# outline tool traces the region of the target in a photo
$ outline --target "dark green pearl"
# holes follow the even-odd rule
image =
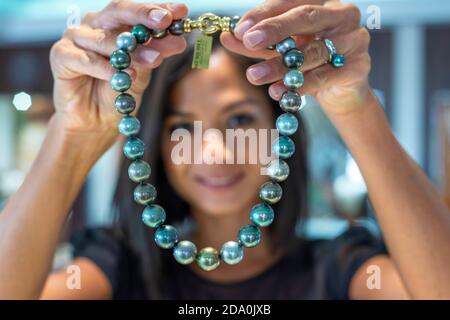
[[[116,39],[116,44],[118,48],[124,50],[128,52],[130,52],[134,51],[137,45],[137,42],[135,37],[129,32],[121,32]]]
[[[303,106],[303,102],[302,98],[297,92],[293,91],[286,91],[282,96],[279,103],[283,111],[290,112],[296,112],[302,108]]]
[[[201,249],[197,257],[197,262],[200,268],[204,269],[202,270],[210,271],[217,268],[219,266],[220,262],[219,254],[217,250],[211,247],[208,247]]]
[[[260,227],[266,227],[270,225],[273,221],[274,219],[274,212],[270,205],[263,203],[254,206],[251,211],[250,216],[250,220],[256,225]]]
[[[113,52],[110,57],[110,64],[115,68],[120,70],[123,69],[127,68],[130,64],[131,60],[129,54],[125,51],[120,49]]]
[[[125,144],[124,145],[123,150],[126,157],[130,159],[135,160],[143,156],[145,150],[145,146],[142,140],[138,139],[140,138],[132,137],[134,138],[129,138]]]
[[[272,147],[272,151],[276,157],[278,157],[282,159],[287,159],[291,157],[294,154],[295,150],[295,145],[293,141],[287,136],[280,136],[280,137],[276,139],[273,143]]]
[[[286,135],[288,136],[293,134],[297,131],[298,127],[298,121],[297,117],[290,113],[283,113],[277,118],[276,123],[276,127],[280,134],[282,135]]]
[[[289,37],[279,42],[275,47],[277,52],[281,54],[284,54],[290,50],[296,48],[296,44],[295,40],[291,37]]]
[[[132,28],[131,32],[136,39],[137,42],[140,43],[140,44],[145,43],[150,39],[151,35],[151,30],[145,26],[141,24],[137,24]]]
[[[178,21],[173,21],[168,30],[173,35],[183,35],[184,33],[184,20],[176,20]]]
[[[124,135],[127,136],[133,136],[139,133],[141,126],[139,121],[136,117],[128,115],[124,117],[123,117],[119,123],[118,128],[119,132]]]
[[[270,162],[267,168],[267,172],[270,178],[275,181],[280,182],[286,180],[289,175],[290,171],[288,164],[283,160],[281,159],[275,159]]]
[[[112,89],[116,91],[123,92],[127,90],[131,87],[132,82],[130,77],[127,73],[122,71],[117,71],[112,77],[110,82]]]
[[[296,69],[291,69],[284,75],[283,79],[283,83],[288,89],[292,89],[293,90],[298,89],[303,86],[304,82],[304,76],[302,72]]]
[[[165,210],[160,206],[155,204],[151,204],[151,205],[146,206],[142,214],[142,219],[143,223],[152,228],[156,228],[163,224],[165,222],[166,216]]]
[[[345,59],[344,55],[338,54],[334,54],[332,58],[332,63],[334,67],[339,68],[343,67],[345,64]]]
[[[184,240],[185,241],[180,241],[174,248],[173,253],[175,260],[181,264],[187,265],[195,261],[197,253],[197,249],[194,243],[193,242]]]
[[[261,238],[261,234],[260,231],[257,226],[253,225],[247,225],[242,227],[239,231],[238,236],[239,241],[246,247],[253,247],[260,243]]]
[[[135,160],[129,165],[128,170],[128,174],[130,179],[135,182],[141,182],[149,178],[151,174],[151,168],[149,164],[145,161],[141,160]]]
[[[291,49],[284,55],[283,60],[284,63],[287,68],[299,68],[303,65],[305,57],[304,56],[303,52],[297,49]]]
[[[127,114],[133,112],[136,106],[136,102],[134,98],[134,97],[127,93],[123,93],[119,95],[118,95],[115,100],[115,107],[118,112],[123,114]]]
[[[178,232],[173,226],[169,225],[161,225],[156,229],[155,234],[155,241],[158,246],[162,248],[167,249],[174,247],[175,245],[178,241]]]
[[[234,33],[234,31],[236,27],[238,22],[239,22],[240,18],[239,16],[233,16],[230,20],[230,32]]]
[[[239,263],[243,258],[244,252],[243,253],[243,248],[240,244],[235,241],[229,241],[225,243],[224,243],[221,249],[220,254],[221,259],[226,263],[232,265]]]
[[[135,188],[133,193],[134,199],[137,203],[144,205],[146,205],[152,202],[156,199],[157,193],[156,189],[153,185],[146,183],[142,183],[138,185]]]
[[[283,192],[282,188],[278,183],[270,181],[268,181],[261,186],[259,194],[260,199],[269,203],[272,204],[279,202],[282,196]]]
[[[151,36],[156,39],[160,39],[165,37],[167,34],[167,29],[155,29],[151,31]]]

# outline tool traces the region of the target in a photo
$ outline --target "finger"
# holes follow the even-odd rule
[[[52,68],[54,70],[56,78],[63,80],[67,80],[75,78],[81,75],[85,75],[102,80],[109,81],[116,70],[111,66],[106,58],[93,51],[83,50],[77,47],[71,42],[67,40],[61,40],[52,47],[51,54],[53,63]],[[130,76],[132,80],[136,79],[137,74],[135,70],[131,68],[125,70]]]
[[[305,73],[305,81],[303,86],[297,91],[301,94],[315,96],[320,92],[325,92],[337,84],[340,84],[341,88],[348,87],[356,91],[355,86],[351,83],[364,83],[367,79],[370,69],[370,57],[367,52],[356,56],[350,56],[348,59],[348,65],[349,67],[344,70],[334,68],[332,65],[328,64],[322,66]],[[282,81],[278,81],[269,87],[269,94],[272,99],[279,100],[284,92],[287,90]]]
[[[234,35],[228,32],[222,32],[220,35],[220,40],[222,45],[227,49],[235,53],[245,56],[253,58],[264,59],[269,59],[277,56],[278,55],[275,50],[270,50],[264,49],[256,51],[249,50],[243,45],[242,41],[238,40]]]
[[[275,82],[281,79],[288,69],[285,65],[281,56],[276,57],[251,66],[247,70],[247,77],[250,82],[255,85],[261,85]],[[358,52],[367,52],[370,40],[369,34],[365,28],[360,28],[348,34],[340,35],[331,39],[335,45],[337,51],[346,56],[350,56]],[[304,63],[299,69],[303,72],[310,71],[323,65],[329,60],[329,52],[322,40],[314,40],[299,47],[299,50],[304,53]]]
[[[349,4],[343,4],[339,6],[316,6],[312,5],[296,7],[280,15],[263,20],[248,30],[243,37],[243,42],[246,48],[250,50],[258,50],[277,43],[291,35],[304,35],[331,36],[340,33],[345,33],[355,29],[359,26],[360,18],[360,14],[359,10],[356,6]]]
[[[245,13],[241,18],[236,27],[234,31],[235,37],[242,41],[244,33],[252,27],[259,22],[272,16],[278,15],[290,9],[303,4],[313,4],[320,5],[324,3],[324,0],[295,1],[275,0],[271,0],[259,5]]]
[[[129,26],[138,24],[142,24],[152,29],[164,29],[170,26],[173,19],[179,19],[187,14],[187,7],[181,3],[177,5],[173,4],[158,5],[149,3],[137,3],[130,1],[112,1],[111,3],[98,13],[88,14],[82,22],[85,23],[94,28],[107,29],[117,29],[124,26]]]
[[[93,51],[106,57],[109,57],[113,51],[117,50],[116,41],[118,32],[111,30],[97,29],[93,29],[86,25],[82,25],[76,28],[71,28],[67,29],[64,36],[74,42],[79,47],[88,50]],[[138,46],[132,54],[132,61],[152,67],[158,66],[162,61],[162,59],[181,52],[186,46],[185,38],[169,35],[162,40],[153,39],[148,43],[142,46]]]

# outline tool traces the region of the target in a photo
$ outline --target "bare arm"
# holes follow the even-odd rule
[[[110,141],[101,137],[85,136],[75,136],[65,133],[56,117],[50,120],[48,131],[43,146],[24,182],[17,192],[11,197],[0,215],[0,284],[0,298],[17,298],[22,299],[39,297],[46,278],[49,272],[55,248],[63,225],[70,209],[91,167],[102,151]]]
[[[59,235],[68,213],[91,167],[100,156],[116,140],[118,120],[122,117],[114,109],[114,101],[118,93],[112,90],[109,81],[115,72],[108,60],[111,53],[117,49],[116,38],[125,27],[141,23],[152,29],[166,29],[174,19],[180,19],[188,13],[184,4],[167,4],[137,3],[130,1],[113,1],[101,11],[86,15],[80,26],[67,29],[62,38],[53,45],[50,56],[50,62],[54,79],[54,91],[53,98],[56,111],[49,124],[49,128],[42,148],[22,186],[9,200],[0,217],[0,298],[38,298],[44,286]],[[183,37],[169,37],[156,41],[150,40],[131,53],[133,57],[131,66],[125,70],[133,80],[133,85],[128,92],[135,98],[137,107],[141,104],[142,95],[150,80],[151,70],[160,65],[163,59],[183,51],[186,45]],[[43,295],[55,297],[62,285],[60,273],[51,276]],[[98,268],[86,267],[86,260],[83,264],[88,279],[95,279],[94,273],[101,274]],[[83,291],[88,296],[104,297],[109,295],[99,291],[99,285],[91,292]],[[93,283],[86,283],[88,288]]]
[[[433,298],[450,298],[450,216],[447,208],[436,190],[421,170],[408,156],[396,140],[383,113],[371,91],[368,79],[371,63],[369,54],[370,34],[365,28],[360,27],[360,12],[356,6],[338,1],[320,1],[298,0],[289,1],[266,0],[262,5],[247,12],[238,24],[235,31],[236,38],[226,34],[221,35],[222,44],[231,50],[243,54],[267,59],[247,69],[247,79],[255,85],[270,84],[269,93],[273,99],[279,100],[286,89],[281,80],[286,70],[280,59],[267,53],[266,47],[279,42],[289,36],[294,36],[298,46],[305,55],[305,62],[299,69],[304,72],[304,85],[298,90],[300,94],[313,95],[333,122],[355,158],[365,178],[391,257],[380,256],[370,262],[382,263],[386,279],[396,279],[389,291],[370,296],[378,298],[392,297]],[[345,55],[345,67],[337,69],[323,62],[329,60],[329,52],[320,41],[310,41],[316,37],[332,39],[338,52]],[[365,270],[360,269],[352,282],[352,288],[366,288]],[[352,290],[354,299],[369,296],[365,290]],[[257,78],[253,77],[258,67]]]
[[[368,105],[351,114],[333,117],[333,121],[356,160],[363,174],[368,187],[370,198],[373,204],[395,267],[397,268],[401,278],[411,296],[418,299],[450,298],[450,274],[449,270],[450,260],[450,214],[438,192],[417,165],[413,162],[394,137],[382,109],[372,95],[367,101]]]

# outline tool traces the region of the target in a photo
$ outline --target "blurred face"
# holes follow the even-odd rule
[[[270,146],[270,134],[265,141],[258,140],[257,146],[246,142],[243,147],[246,157],[244,163],[236,163],[237,143],[232,148],[226,138],[226,129],[238,129],[242,132],[273,128],[274,122],[273,110],[264,92],[248,83],[243,71],[223,49],[218,49],[212,54],[209,68],[192,70],[175,84],[171,97],[169,116],[164,120],[162,136],[162,153],[166,171],[169,181],[177,193],[197,212],[210,215],[225,215],[240,214],[256,203],[260,186],[267,180],[267,176],[261,174],[260,170],[262,166],[259,160],[249,164],[250,154],[258,153],[257,147],[263,143]],[[177,164],[173,162],[173,151],[180,142],[171,140],[171,136],[178,128],[190,133],[192,159],[202,159],[201,163]],[[216,159],[222,158],[224,163],[205,163],[204,159],[212,156]],[[201,125],[200,138],[193,127]],[[200,142],[202,148],[194,148],[195,139]]]

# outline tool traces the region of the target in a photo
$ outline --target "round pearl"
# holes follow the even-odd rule
[[[156,229],[155,234],[155,241],[158,246],[162,248],[167,249],[174,247],[174,246],[178,241],[178,232],[173,226],[169,225],[161,225]]]
[[[238,22],[239,22],[240,18],[239,16],[233,16],[230,21],[230,32],[232,32],[233,33],[236,27]]]
[[[251,211],[250,216],[250,220],[256,225],[260,227],[266,227],[270,225],[273,221],[274,219],[274,212],[270,205],[263,203],[254,206]]]
[[[175,247],[173,251],[173,253],[175,260],[181,264],[187,265],[188,264],[192,263],[196,258],[197,253],[197,249],[194,243],[184,240],[186,241],[180,241]]]
[[[204,269],[202,270],[210,271],[217,268],[218,267],[220,263],[219,254],[217,250],[211,247],[208,247],[201,249],[197,257],[197,262],[200,268]]]
[[[146,205],[152,202],[156,199],[157,193],[156,189],[153,185],[145,183],[138,184],[135,188],[133,193],[134,199],[137,203],[144,205]]]
[[[279,116],[276,121],[276,127],[280,134],[288,136],[293,134],[297,131],[298,127],[298,121],[297,117],[290,113],[284,113]]]
[[[115,102],[114,104],[116,109],[119,113],[126,114],[133,112],[136,106],[136,102],[134,98],[134,97],[127,93],[122,93],[116,97]]]
[[[283,160],[279,159],[275,159],[270,162],[267,168],[267,172],[270,178],[274,180],[275,181],[280,182],[286,180],[290,172],[288,164]]]
[[[272,151],[276,157],[278,157],[282,159],[287,159],[291,157],[294,154],[295,150],[295,145],[293,141],[287,136],[281,136],[275,140],[272,145]]]
[[[121,92],[128,90],[131,86],[131,80],[130,76],[126,73],[122,71],[119,71],[114,74],[111,79],[110,84],[113,90]]]
[[[136,38],[137,43],[144,43],[148,41],[150,39],[151,35],[151,30],[149,29],[145,26],[141,24],[138,24],[134,26],[131,31],[132,35]]]
[[[178,21],[173,21],[169,28],[169,32],[173,35],[183,35],[184,33],[184,20],[176,20]]]
[[[283,78],[283,82],[286,87],[290,89],[299,89],[304,83],[304,76],[302,72],[296,69],[291,69],[285,74]]]
[[[253,225],[247,225],[242,227],[239,231],[238,236],[239,241],[246,247],[253,247],[260,243],[261,238],[261,234],[257,226]]]
[[[302,108],[303,106],[303,99],[301,95],[294,91],[286,91],[282,96],[279,103],[282,110],[286,112],[296,112]]]
[[[160,206],[155,204],[150,205],[146,206],[142,214],[142,219],[143,223],[150,227],[155,228],[159,227],[161,225],[165,222],[166,216],[165,210]]]
[[[296,48],[296,43],[294,39],[291,37],[289,37],[276,44],[276,51],[281,54],[285,54],[288,51],[292,49]]]
[[[126,157],[130,159],[135,160],[143,156],[145,149],[145,147],[143,141],[138,138],[134,137],[133,138],[129,138],[125,144],[124,143],[123,151]]]
[[[151,33],[152,37],[156,39],[160,39],[166,36],[167,34],[167,29],[153,29]]]
[[[135,37],[131,32],[122,32],[117,36],[116,41],[117,48],[130,52],[134,51],[137,45],[137,41]]]
[[[338,54],[334,54],[332,58],[332,63],[334,67],[339,68],[343,67],[345,64],[345,59],[344,55]]]
[[[229,241],[225,243],[224,243],[222,247],[220,252],[220,256],[225,263],[232,265],[239,263],[243,258],[244,250],[243,252],[243,247],[238,243],[234,241]]]
[[[130,65],[131,59],[129,55],[126,51],[120,49],[113,52],[110,57],[110,64],[115,68],[120,70],[126,68]]]
[[[284,55],[283,60],[284,63],[287,68],[299,68],[303,65],[305,57],[304,56],[303,52],[297,49],[291,49]]]
[[[283,193],[282,188],[279,184],[275,182],[270,181],[263,184],[260,189],[259,195],[260,199],[271,204],[273,204],[279,202],[281,198]]]
[[[119,123],[118,125],[118,129],[120,133],[126,136],[132,136],[138,134],[141,126],[139,121],[136,117],[127,115],[128,116],[123,117]]]
[[[136,160],[130,164],[128,168],[128,172],[129,178],[133,181],[138,183],[143,181],[149,178],[151,174],[151,169],[150,165],[146,162],[142,160]]]

